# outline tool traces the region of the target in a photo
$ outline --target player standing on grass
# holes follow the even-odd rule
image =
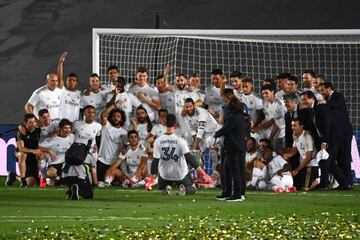
[[[148,182],[147,189],[150,190],[155,181],[154,180],[154,175],[158,173],[158,178],[159,190],[163,191],[164,194],[170,195],[172,188],[174,184],[180,187],[179,195],[193,194],[197,191],[189,174],[188,164],[195,169],[199,175],[203,177],[206,183],[211,184],[212,180],[199,165],[199,163],[194,160],[184,139],[175,135],[176,119],[175,115],[169,113],[166,119],[167,133],[156,139],[154,143],[154,151],[153,158],[154,158],[151,169],[151,174],[153,175]]]

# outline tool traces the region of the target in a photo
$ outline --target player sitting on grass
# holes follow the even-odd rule
[[[169,195],[171,194],[172,187],[174,184],[180,187],[179,195],[193,194],[197,191],[189,174],[188,164],[196,170],[200,176],[204,178],[206,183],[212,183],[211,177],[205,173],[205,172],[193,158],[190,152],[187,144],[185,140],[175,135],[176,119],[175,115],[169,113],[166,119],[167,133],[156,139],[154,143],[154,148],[153,159],[151,170],[152,177],[149,178],[147,185],[147,190],[151,190],[151,188],[154,183],[154,175],[158,173],[158,178],[159,188],[164,194]]]
[[[139,136],[138,132],[134,130],[130,130],[128,133],[128,137],[130,144],[130,146],[126,152],[121,152],[118,158],[105,173],[105,186],[110,186],[113,181],[116,180],[122,182],[126,184],[129,183],[132,187],[137,187],[145,185],[144,178],[148,176],[148,173],[146,165],[148,158],[148,156],[143,146],[139,144]],[[123,164],[125,160],[125,170]]]
[[[293,186],[293,180],[292,176],[290,172],[291,169],[289,164],[279,155],[275,157],[272,156],[272,150],[270,146],[265,146],[262,155],[262,161],[258,160],[254,161],[254,167],[252,175],[251,186],[259,190],[272,190],[276,192],[293,192],[297,190]]]

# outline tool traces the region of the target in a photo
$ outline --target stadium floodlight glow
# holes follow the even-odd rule
[[[354,129],[359,129],[360,105],[359,93],[360,85],[360,29],[310,30],[202,30],[194,29],[190,30],[160,29],[104,29],[94,28],[93,33],[93,72],[99,73],[106,82],[106,68],[110,65],[115,64],[119,66],[121,73],[128,81],[134,78],[138,67],[143,66],[148,68],[151,82],[156,76],[161,74],[166,64],[170,64],[173,68],[169,78],[171,82],[177,74],[182,73],[188,76],[193,73],[197,73],[202,78],[202,87],[209,86],[211,82],[211,71],[215,68],[221,68],[227,77],[232,71],[237,70],[248,75],[254,79],[255,92],[259,92],[261,80],[268,78],[275,78],[279,73],[288,72],[298,77],[300,84],[303,70],[313,69],[318,74],[323,74],[328,80],[332,81],[336,89],[340,91],[345,95]]]

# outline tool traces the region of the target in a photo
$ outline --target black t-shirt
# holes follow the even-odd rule
[[[24,147],[30,149],[36,149],[38,148],[41,131],[41,129],[40,128],[36,128],[33,132],[29,132],[28,129],[25,134],[22,134],[22,133],[18,131],[16,135],[17,142],[18,141],[23,141],[24,143]]]

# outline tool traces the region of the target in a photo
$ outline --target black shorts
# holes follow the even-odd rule
[[[27,154],[26,161],[26,168],[25,177],[33,177],[38,178],[39,174],[38,167],[38,162],[35,155],[31,154]]]
[[[318,178],[319,176],[319,171],[318,167],[306,167],[300,171],[299,172],[294,178],[294,186],[298,189],[305,188],[309,188],[314,180]]]
[[[112,166],[110,165],[108,165],[103,163],[99,161],[97,161],[96,164],[97,180],[100,181],[104,181],[105,174],[107,170],[108,169]]]
[[[61,176],[62,174],[62,170],[64,163],[59,163],[61,164],[53,164],[48,166],[48,168],[52,167],[56,169],[57,171],[57,176]]]
[[[192,186],[193,182],[193,181],[189,172],[182,180],[178,181],[166,180],[162,178],[161,177],[159,174],[158,179],[159,190],[163,190],[165,189],[167,185],[174,186],[172,185],[178,186],[182,184],[187,188]]]

